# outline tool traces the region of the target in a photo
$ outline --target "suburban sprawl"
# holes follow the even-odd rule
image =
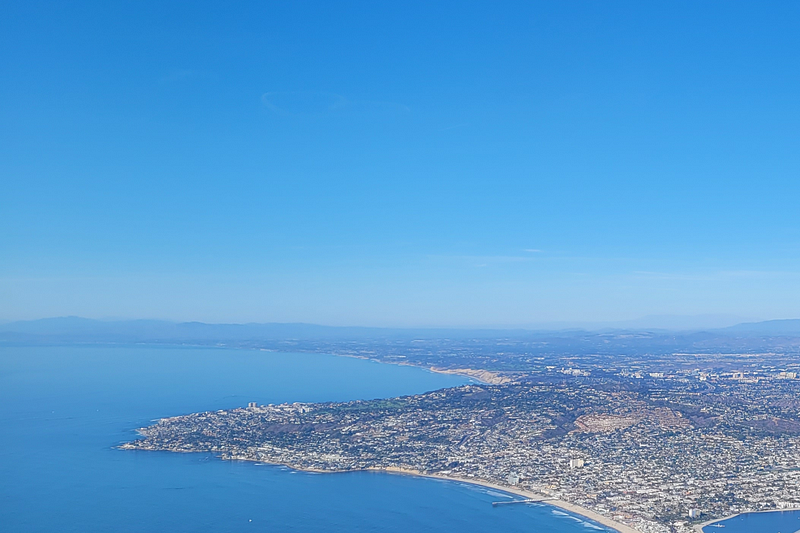
[[[566,502],[644,533],[694,531],[701,523],[743,512],[800,508],[800,365],[793,345],[780,352],[704,353],[669,353],[669,348],[641,354],[635,347],[604,354],[584,345],[537,350],[522,341],[489,339],[446,341],[429,339],[416,342],[393,341],[368,345],[339,342],[313,348],[345,355],[431,367],[438,371],[463,373],[477,379],[472,384],[405,397],[338,403],[258,405],[165,418],[139,431],[142,438],[120,446],[124,449],[210,452],[226,459],[265,462],[307,470],[333,472],[374,469],[432,475],[498,485],[533,495],[532,499]],[[615,342],[630,343],[625,336]]]

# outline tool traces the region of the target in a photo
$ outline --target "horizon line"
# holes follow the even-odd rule
[[[404,331],[423,330],[427,331],[444,330],[473,331],[524,331],[531,332],[554,331],[595,331],[602,330],[641,331],[648,330],[671,331],[690,331],[717,330],[746,325],[753,325],[774,322],[800,321],[800,318],[747,319],[732,322],[727,325],[668,326],[645,325],[637,325],[636,322],[645,322],[649,319],[655,321],[659,319],[688,320],[701,317],[708,318],[726,315],[649,315],[641,318],[603,322],[579,321],[570,321],[566,320],[522,325],[419,325],[415,326],[335,325],[300,321],[290,322],[268,321],[263,322],[255,321],[238,322],[232,321],[210,322],[199,320],[181,320],[154,318],[92,318],[76,315],[53,316],[30,319],[0,320],[0,327],[12,324],[27,323],[61,320],[77,320],[102,323],[153,322],[176,325],[187,324],[198,324],[212,326],[301,326],[334,329],[354,329]]]

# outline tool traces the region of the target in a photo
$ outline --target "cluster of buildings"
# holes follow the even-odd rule
[[[609,369],[599,372],[586,368],[590,376],[549,379],[549,374],[565,376],[556,371],[516,376],[516,382],[499,385],[471,385],[394,399],[337,403],[269,405],[187,415],[165,419],[141,431],[142,438],[122,448],[217,452],[224,458],[276,463],[307,470],[340,471],[367,469],[397,469],[507,485],[579,505],[646,533],[689,532],[699,521],[749,511],[800,507],[800,381],[769,370],[770,377],[753,381],[744,377],[707,372],[701,381],[699,370],[664,369],[661,376],[637,378]]]

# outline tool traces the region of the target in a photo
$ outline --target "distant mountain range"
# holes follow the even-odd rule
[[[773,320],[758,322],[743,323],[728,327],[721,330],[730,333],[745,333],[767,335],[800,335],[800,319],[783,319],[781,320]]]
[[[723,328],[674,331],[636,327],[624,328],[607,328],[597,331],[582,329],[567,329],[555,331],[516,329],[398,328],[338,327],[299,323],[210,324],[198,322],[175,322],[156,320],[130,320],[106,321],[74,317],[61,317],[27,321],[20,321],[0,324],[0,342],[44,341],[49,342],[106,342],[193,343],[300,340],[305,341],[353,341],[375,339],[469,339],[558,337],[631,334],[649,332],[659,336],[679,337],[702,334],[707,337],[800,337],[800,319],[773,320],[760,322],[743,323]]]
[[[0,341],[18,341],[28,339],[47,339],[65,341],[163,342],[188,342],[280,340],[346,340],[399,338],[492,338],[530,334],[525,330],[461,329],[447,329],[441,328],[419,329],[326,326],[302,323],[273,323],[211,324],[199,322],[174,322],[158,320],[137,320],[105,321],[75,317],[60,317],[28,321],[20,321],[0,324]]]

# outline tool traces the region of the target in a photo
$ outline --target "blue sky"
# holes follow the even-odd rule
[[[505,326],[625,320],[652,314],[722,314],[758,318],[800,317],[800,70],[798,66],[800,4],[793,2],[301,2],[6,2],[0,15],[0,320],[66,315],[215,321],[301,321],[328,324],[410,326]]]

